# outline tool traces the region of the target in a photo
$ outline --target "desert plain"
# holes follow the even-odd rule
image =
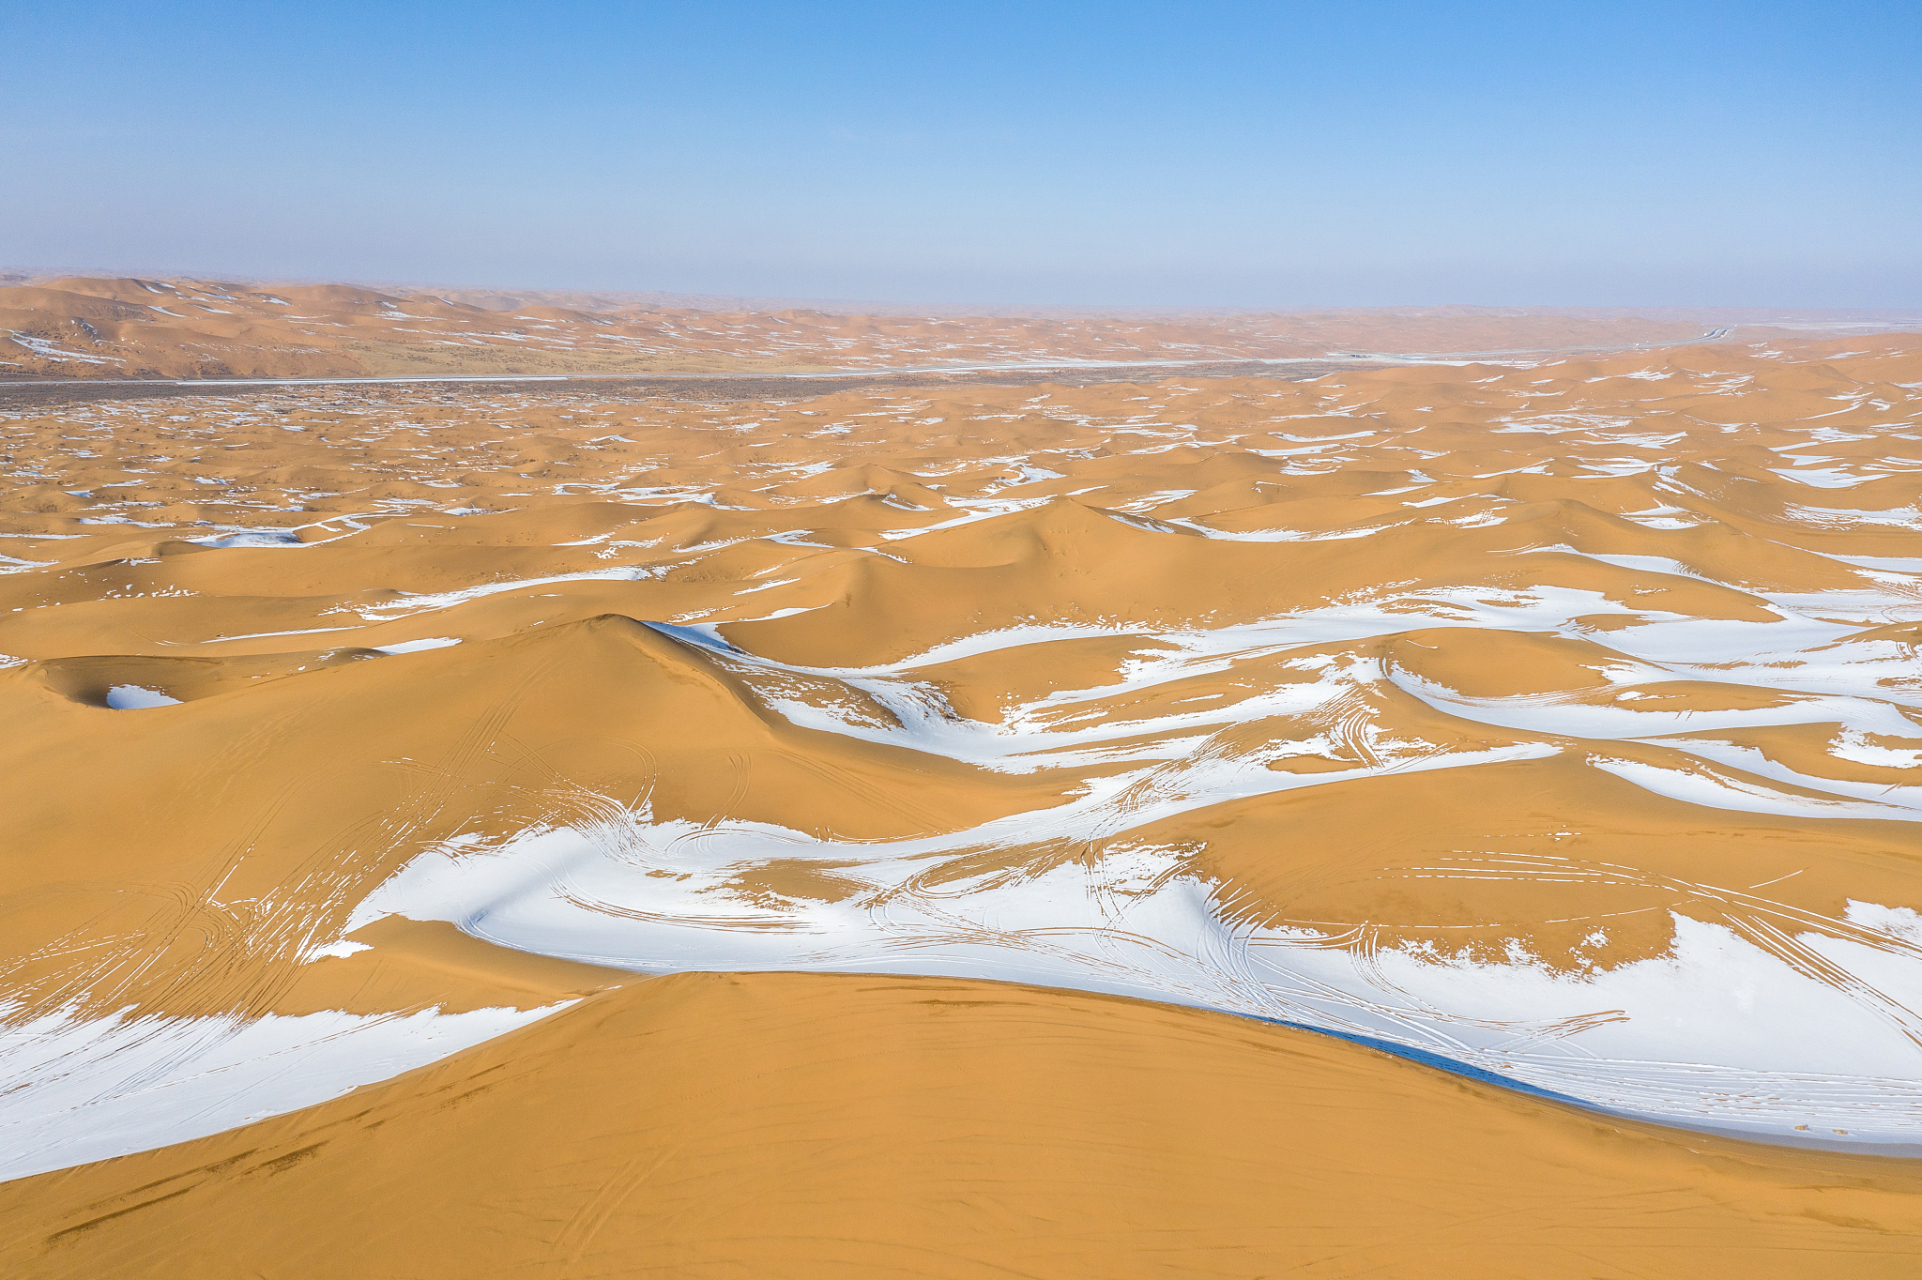
[[[81,278],[0,289],[0,1049],[0,1265],[27,1277],[1168,1276],[1913,1276],[1922,1253],[1922,334],[1895,324],[1505,312],[977,316],[645,305],[587,297]]]

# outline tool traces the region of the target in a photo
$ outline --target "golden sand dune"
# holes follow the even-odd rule
[[[467,291],[378,290],[339,285],[245,285],[210,281],[70,278],[0,288],[0,379],[455,376],[697,373],[939,367],[1101,361],[1166,362],[1310,359],[1354,351],[1397,353],[1614,348],[1690,341],[1714,330],[1686,320],[1438,309],[1408,313],[1245,314],[1196,317],[843,315],[808,309],[719,311],[613,303],[592,295],[547,297]]]
[[[1906,1274],[1922,1116],[1922,665],[1922,340],[1891,336],[1354,371],[1304,382],[1231,378],[1026,387],[934,385],[719,403],[548,389],[281,387],[190,399],[97,400],[0,417],[1,856],[0,1206],[26,1274],[621,1274],[642,1272],[1029,1274]]]
[[[8,1185],[4,1259],[14,1273],[48,1277],[620,1275],[928,1276],[1413,1275],[1442,1278],[1908,1276],[1922,1263],[1922,1176],[1906,1161],[1798,1153],[1607,1121],[1324,1038],[1214,1014],[1004,984],[800,975],[683,975],[635,983],[417,1073],[290,1116],[162,1150]]]

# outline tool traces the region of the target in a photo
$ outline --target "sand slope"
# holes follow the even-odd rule
[[[473,1276],[718,1275],[987,1277],[1418,1275],[1432,1277],[1905,1276],[1922,1263],[1922,1177],[1905,1162],[1797,1154],[1612,1124],[1319,1037],[1210,1014],[996,984],[796,975],[683,976],[633,984],[423,1071],[305,1112],[176,1148],[0,1187],[8,1270],[20,1276]]]

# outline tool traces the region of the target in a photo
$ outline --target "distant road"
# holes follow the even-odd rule
[[[134,380],[80,379],[50,381],[0,380],[0,411],[29,411],[71,403],[182,396],[223,396],[310,387],[365,389],[442,386],[469,390],[516,391],[549,390],[623,397],[710,400],[754,400],[812,397],[860,387],[963,384],[1024,385],[1046,382],[1077,386],[1141,380],[1144,372],[1156,378],[1237,377],[1306,380],[1341,371],[1378,368],[1416,361],[1393,357],[1353,357],[1318,359],[1031,364],[812,373],[436,376],[189,380],[150,379]]]
[[[357,384],[553,382],[558,381],[683,381],[738,377],[825,380],[853,377],[1038,372],[1065,370],[1118,370],[1192,368],[1217,365],[1247,365],[1272,366],[1342,364],[1358,361],[1418,361],[1425,357],[1350,353],[1332,354],[1315,358],[1224,358],[1208,360],[1153,360],[1131,361],[1078,360],[1001,362],[966,365],[937,365],[792,371],[768,370],[737,373],[467,374],[429,374],[386,376],[352,375],[287,378],[247,377],[195,379],[177,378],[110,379],[106,378],[42,379],[13,379],[0,376],[0,386],[114,386],[219,387]]]

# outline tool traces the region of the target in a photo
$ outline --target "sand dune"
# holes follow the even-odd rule
[[[102,400],[0,417],[8,485],[0,515],[0,914],[10,946],[0,1011],[0,1210],[24,1274],[864,1274],[1766,1274],[1908,1274],[1922,1124],[1922,673],[1922,339],[1885,335],[1345,372],[1307,382],[1238,378],[808,392],[767,403],[445,387],[278,387],[189,400]],[[286,292],[300,314],[383,305],[348,291]],[[84,292],[105,336],[131,288]]]
[[[7,1185],[7,1262],[33,1276],[674,1275],[902,1276],[1418,1275],[1438,1277],[1910,1275],[1922,1259],[1922,1181],[1908,1162],[1798,1154],[1595,1120],[1542,1101],[1454,1078],[1338,1041],[1216,1015],[1004,984],[802,975],[687,975],[634,983],[425,1070],[297,1114],[178,1147]]]

